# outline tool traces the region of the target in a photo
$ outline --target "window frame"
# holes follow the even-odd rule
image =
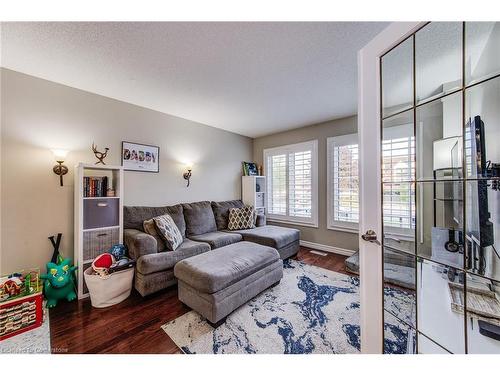
[[[331,137],[327,137],[327,229],[347,232],[352,233],[359,233],[359,220],[357,223],[344,221],[334,220],[334,214],[333,209],[334,199],[333,194],[334,190],[333,183],[333,169],[334,164],[333,155],[334,147],[339,146],[351,145],[355,144],[358,145],[358,158],[359,156],[359,142],[357,133]],[[358,172],[359,170],[359,164],[358,165]],[[357,162],[359,163],[359,157]]]
[[[333,205],[333,182],[332,177],[334,163],[333,156],[333,148],[336,146],[340,146],[356,144],[358,145],[358,164],[360,160],[359,157],[360,152],[358,134],[356,133],[351,133],[351,134],[336,136],[327,138],[327,222],[327,229],[331,230],[340,231],[351,233],[359,233],[359,220],[358,223],[334,220]],[[415,239],[415,228],[404,228],[385,226],[384,228],[384,232],[389,235],[394,235],[402,239]],[[410,124],[405,124],[401,126],[410,126]],[[359,163],[358,165],[358,172],[359,170]]]
[[[401,239],[414,241],[416,236],[415,227],[406,228],[384,225],[383,218],[383,187],[382,190],[382,224],[384,227],[385,234],[395,236]],[[414,127],[413,123],[407,123],[385,128],[383,130],[386,135],[390,135],[392,139],[403,138],[408,137],[409,132],[413,133]],[[416,151],[417,147],[417,143],[415,135],[413,135],[414,139],[414,153],[415,151],[413,162],[416,169],[417,165],[421,165],[424,163],[417,163],[416,159],[417,155]],[[414,175],[406,182],[410,184],[415,184],[415,179],[417,172],[415,168]],[[416,186],[414,186],[415,193],[414,197],[415,199],[413,203],[415,206],[414,211],[416,216],[417,205],[416,198]],[[382,159],[381,164],[381,168],[383,168],[383,150],[381,147],[381,153]],[[384,140],[382,137],[381,141],[383,145]],[[381,181],[383,181],[383,176],[381,176]],[[411,206],[410,208],[410,216],[411,214]],[[422,200],[419,200],[421,205]],[[417,226],[416,221],[414,226]],[[393,184],[398,182],[392,182]]]
[[[318,228],[319,226],[318,203],[319,199],[318,184],[318,139],[270,148],[263,149],[263,162],[266,169],[267,178],[266,191],[266,215],[268,220],[272,222],[290,224],[302,226]],[[290,196],[289,189],[290,189],[289,180],[290,173],[289,166],[289,153],[311,151],[311,218],[298,217],[289,215],[290,210],[289,197]],[[268,158],[277,155],[287,154],[286,161],[286,215],[276,214],[269,213],[269,208],[268,201],[272,195],[270,188],[272,181],[272,174],[267,171],[268,165]]]

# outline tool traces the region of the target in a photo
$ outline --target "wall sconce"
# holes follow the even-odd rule
[[[188,171],[184,173],[183,176],[184,179],[187,180],[187,186],[185,187],[189,187],[190,185],[190,179],[192,175],[192,165],[190,164],[186,166],[187,170]]]
[[[63,176],[68,173],[68,168],[64,165],[63,164],[66,157],[68,153],[68,151],[64,150],[52,150],[55,159],[58,164],[56,164],[53,168],[53,172],[60,177],[60,186],[63,186]]]

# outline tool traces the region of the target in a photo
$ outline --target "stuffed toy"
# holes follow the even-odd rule
[[[92,264],[93,271],[97,274],[102,278],[105,279],[109,277],[109,270],[115,262],[114,256],[108,253],[104,253],[95,258]]]
[[[113,245],[108,251],[115,259],[116,261],[120,261],[121,259],[126,257],[127,250],[125,246],[121,244],[115,244],[117,245]]]
[[[44,292],[47,300],[46,307],[51,308],[56,306],[59,300],[64,299],[71,301],[77,298],[73,279],[74,273],[77,267],[75,266],[70,266],[71,262],[70,258],[66,259],[62,260],[60,264],[49,262],[46,264],[47,270],[47,274],[40,277],[45,280],[44,282]]]

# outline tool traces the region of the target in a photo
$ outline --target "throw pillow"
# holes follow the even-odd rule
[[[253,206],[245,206],[241,208],[230,208],[229,210],[228,229],[231,230],[250,229],[255,227],[255,212]]]
[[[150,219],[143,222],[143,226],[144,232],[152,236],[156,239],[157,243],[157,252],[163,252],[163,251],[167,250],[167,248],[163,239],[158,233],[155,223],[153,219]]]
[[[163,238],[166,243],[167,247],[171,250],[176,250],[183,241],[183,237],[174,221],[170,215],[167,214],[153,218],[159,235]]]

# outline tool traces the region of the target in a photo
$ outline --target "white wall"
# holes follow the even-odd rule
[[[73,167],[79,162],[92,162],[96,160],[91,150],[91,145],[94,140],[99,148],[110,147],[106,163],[120,165],[121,140],[125,140],[160,146],[160,173],[125,172],[125,205],[163,205],[200,200],[220,200],[240,198],[241,161],[252,159],[252,139],[197,123],[8,70],[1,69],[2,106],[1,151],[1,220],[1,274],[28,267],[43,267],[52,254],[52,247],[47,237],[58,232],[64,233],[61,249],[65,257],[73,254]],[[71,150],[65,163],[71,170],[64,178],[64,187],[59,186],[58,177],[51,171],[54,165],[51,148],[61,148]],[[194,164],[191,186],[187,189],[182,175],[187,160]]]

